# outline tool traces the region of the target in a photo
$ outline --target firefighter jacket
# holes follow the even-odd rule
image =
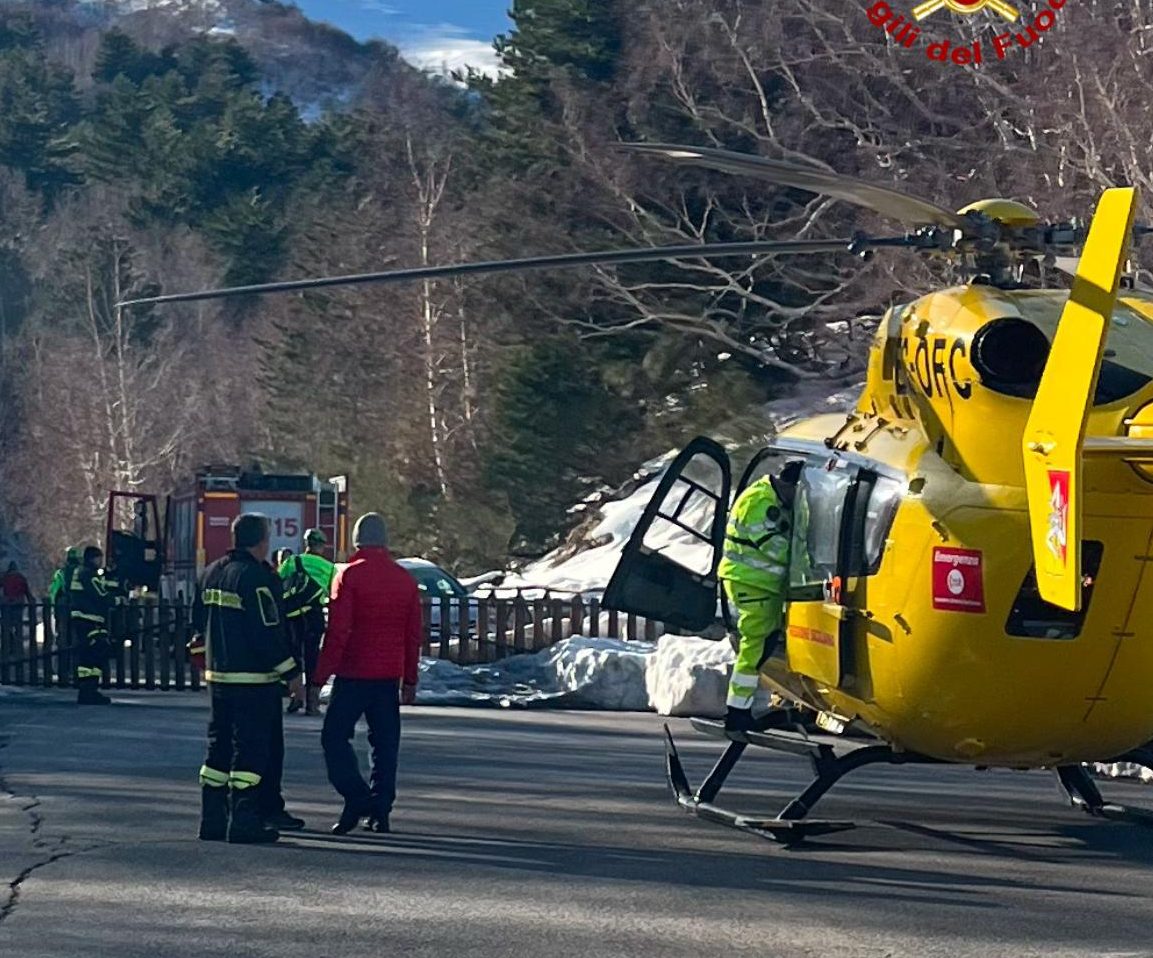
[[[718,577],[775,595],[784,595],[788,584],[791,525],[789,510],[782,505],[769,477],[763,477],[752,484],[739,496],[730,514],[725,539],[723,557],[718,569]]]
[[[71,621],[91,624],[90,632],[106,628],[108,610],[111,604],[106,588],[98,570],[84,564],[73,567],[69,592],[69,613]]]
[[[290,579],[296,571],[299,563],[319,588],[320,604],[324,605],[328,602],[335,573],[335,565],[329,560],[323,556],[312,553],[305,553],[301,555],[291,557],[281,564],[279,574],[284,581]]]
[[[280,582],[271,567],[258,561],[246,550],[233,550],[206,568],[196,593],[193,611],[193,625],[200,642],[193,642],[188,649],[193,656],[203,651],[206,663],[205,678],[210,683],[240,685],[262,685],[291,680],[300,674],[300,667],[293,655],[289,638],[280,614]]]
[[[126,601],[129,597],[129,591],[126,582],[117,571],[105,569],[101,573],[101,579],[104,584],[106,593],[112,602]]]
[[[302,556],[293,556],[282,564],[279,574],[282,578],[283,598],[282,607],[288,620],[313,614],[313,618],[319,617],[320,626],[323,630],[323,607],[327,603],[328,593],[309,572]]]
[[[68,564],[63,567],[55,570],[48,589],[48,598],[55,604],[64,603],[69,597],[69,591],[73,572],[77,568],[77,564]]]

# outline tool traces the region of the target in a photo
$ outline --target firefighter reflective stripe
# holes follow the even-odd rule
[[[207,670],[205,674],[206,681],[221,684],[268,684],[278,682],[282,679],[279,672],[269,672],[265,673],[255,672],[224,672]]]
[[[229,773],[213,769],[205,765],[201,767],[199,774],[199,781],[202,786],[215,787],[224,787],[228,785],[229,781]]]
[[[296,667],[296,661],[294,657],[289,657],[276,666],[276,672],[280,675],[284,675]]]
[[[76,674],[78,679],[95,678],[102,678],[103,674],[102,668],[94,667],[77,666]]]
[[[296,618],[304,615],[312,611],[313,606],[309,605],[305,605],[305,606],[297,610],[287,613],[285,617],[288,619]]]
[[[790,541],[790,517],[787,509],[783,508],[769,478],[765,477],[752,484],[739,496],[732,509],[727,527],[722,560],[718,568],[718,576],[725,580],[742,582],[766,591],[783,592],[788,576]]]
[[[262,586],[255,590],[263,624],[267,627],[273,627],[279,624],[279,612],[276,600],[269,588]]]
[[[724,551],[724,557],[731,562],[744,568],[762,571],[777,579],[783,579],[788,571],[788,566],[784,564],[769,562],[740,550],[730,549],[727,545]]]
[[[204,653],[206,650],[206,644],[200,643],[198,644],[190,644],[187,648],[187,652],[191,655],[196,655]]]
[[[257,786],[261,783],[262,776],[256,773],[241,771],[232,771],[229,777],[229,783],[234,790],[243,790]]]
[[[105,625],[106,620],[104,616],[72,610],[69,616],[74,620],[81,620],[100,624],[101,626]]]
[[[747,709],[752,707],[756,693],[759,687],[759,676],[745,674],[734,671],[729,685],[726,703],[728,707],[743,709]]]
[[[203,605],[220,607],[243,611],[243,602],[241,597],[238,593],[217,589],[206,589],[203,593]]]

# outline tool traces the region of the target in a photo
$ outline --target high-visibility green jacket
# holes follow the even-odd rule
[[[782,505],[769,477],[763,477],[750,485],[738,498],[730,512],[724,547],[724,554],[718,570],[720,578],[782,596],[788,586],[791,527],[790,511]]]
[[[68,597],[68,591],[70,587],[73,570],[78,567],[73,562],[55,570],[48,589],[48,597],[53,603],[62,602]]]
[[[305,570],[322,591],[321,604],[327,604],[331,589],[332,580],[335,574],[335,565],[323,556],[310,553],[306,553],[291,557],[282,563],[278,571],[281,578],[285,580],[289,579],[295,570],[295,560],[299,558]]]

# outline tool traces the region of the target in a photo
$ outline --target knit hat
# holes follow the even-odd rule
[[[353,540],[355,548],[383,548],[388,546],[388,529],[384,518],[378,513],[372,512],[364,515],[355,523],[353,534]]]

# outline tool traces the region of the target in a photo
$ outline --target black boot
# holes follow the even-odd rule
[[[365,824],[365,830],[378,834],[387,834],[391,831],[390,826],[389,817],[386,813],[385,815],[375,815],[370,817]]]
[[[747,732],[753,729],[754,725],[753,721],[751,708],[744,709],[728,706],[725,721],[725,732]]]
[[[228,811],[229,794],[227,787],[217,786],[202,786],[202,810],[198,838],[204,841],[225,841],[228,833]]]
[[[305,828],[306,823],[304,819],[289,814],[284,808],[272,814],[265,814],[264,821],[267,827],[282,831],[295,831]]]
[[[233,789],[230,793],[230,809],[231,813],[226,840],[230,843],[269,843],[277,841],[279,834],[277,830],[267,827],[258,810],[258,798],[253,788],[242,790]]]
[[[354,803],[346,800],[343,810],[339,819],[331,828],[332,833],[338,835],[344,835],[356,828],[362,819],[369,813],[369,809],[362,803]]]
[[[112,701],[98,690],[99,679],[94,677],[78,679],[78,691],[77,704],[82,705],[110,705]]]

